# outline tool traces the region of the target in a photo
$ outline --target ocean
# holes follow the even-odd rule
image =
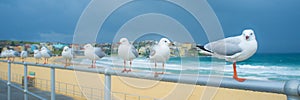
[[[293,79],[300,80],[300,54],[256,54],[247,60],[237,63],[237,69],[239,77],[244,78],[250,79],[265,80],[291,80]],[[165,72],[169,74],[179,74],[202,75],[214,75],[228,77],[232,77],[233,74],[232,63],[222,60],[211,57],[205,56],[201,56],[199,57],[171,57],[165,66]],[[132,69],[135,70],[148,72],[157,71],[162,71],[162,66],[159,62],[157,69],[154,69],[154,65],[149,59],[145,57],[141,57],[133,60]],[[105,57],[100,60],[96,62],[99,66],[104,65],[108,65],[115,68],[123,68],[123,60],[117,57]],[[129,61],[126,66],[129,67]],[[90,63],[88,60],[87,64]]]

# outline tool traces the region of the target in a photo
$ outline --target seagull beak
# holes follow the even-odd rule
[[[246,40],[250,39],[249,38],[249,36],[246,36]]]
[[[121,43],[122,42],[118,42],[116,43],[120,45]]]
[[[175,44],[173,43],[169,43],[169,46],[175,46]]]

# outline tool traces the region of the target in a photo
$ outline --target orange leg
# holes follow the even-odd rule
[[[162,74],[164,74],[164,70],[165,64],[163,62],[162,67],[163,67],[161,75]]]
[[[15,58],[16,57],[11,58],[13,59],[12,62],[14,62]]]
[[[165,64],[163,62],[162,65],[162,71],[159,73],[156,74],[164,74],[164,68]]]
[[[93,67],[91,68],[96,68],[96,60],[94,60]]]
[[[158,73],[159,74],[156,70],[157,64],[155,61],[155,67],[154,72],[155,70],[154,77],[158,77]]]
[[[46,64],[46,58],[44,58],[44,64]]]
[[[236,62],[234,62],[233,65],[234,74],[233,77],[236,81],[241,82],[243,82],[247,79],[242,78],[238,78],[237,72],[236,69]]]
[[[128,71],[127,69],[127,72],[131,72],[132,62],[132,60],[130,60],[130,67]]]
[[[127,72],[126,65],[126,60],[124,60],[124,67],[123,65],[124,69],[122,71],[123,74],[126,70]]]
[[[67,63],[68,63],[67,59],[65,59],[65,67],[64,65],[65,69],[67,67]]]
[[[91,67],[88,68],[93,68],[94,66],[94,60],[92,60],[92,61]]]
[[[26,58],[22,58],[22,62],[25,62]]]

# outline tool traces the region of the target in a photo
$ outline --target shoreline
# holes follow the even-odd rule
[[[211,87],[203,86],[199,86],[175,83],[155,81],[151,80],[137,79],[116,76],[112,76],[112,91],[118,92],[122,92],[144,96],[159,98],[166,96],[169,96],[165,99],[169,100],[180,99],[199,100],[202,94],[205,89]],[[241,90],[224,88],[217,88],[216,94],[213,98],[213,100],[241,100],[239,99],[246,100],[251,100],[255,98],[257,100],[264,100],[268,99],[273,100],[286,100],[286,96],[282,94],[259,92],[245,90]],[[81,86],[86,86],[96,88],[103,88],[104,80],[104,75],[74,71],[57,69],[56,74],[56,81],[60,82],[64,82],[68,83],[77,84]],[[29,70],[27,71],[36,71],[36,78],[41,78],[50,79],[50,69],[46,68],[28,66]],[[23,66],[17,65],[12,64],[12,72],[14,73],[23,74]],[[3,63],[0,63],[1,71],[7,71],[7,64]],[[61,64],[61,62],[57,62],[53,61],[61,57],[56,57],[51,59],[50,58],[50,63],[57,64]],[[29,57],[28,61],[35,62],[35,60]],[[116,98],[124,96],[122,96],[118,94]],[[170,94],[170,91],[175,92],[172,94]],[[88,91],[83,90],[84,93]],[[133,97],[126,97],[129,98],[135,98]],[[16,61],[20,61],[17,58]],[[186,98],[183,96],[186,95]],[[173,94],[176,93],[177,95]],[[188,91],[188,93],[185,92]]]

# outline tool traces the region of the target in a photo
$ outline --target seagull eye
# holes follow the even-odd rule
[[[253,35],[253,33],[249,34],[252,35]]]

